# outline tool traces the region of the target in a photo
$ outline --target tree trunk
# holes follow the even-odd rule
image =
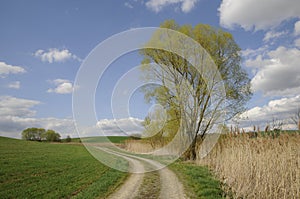
[[[197,139],[193,139],[192,143],[191,144],[187,150],[185,152],[183,156],[185,160],[196,160],[196,147]]]

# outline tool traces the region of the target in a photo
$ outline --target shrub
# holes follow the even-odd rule
[[[66,142],[71,142],[72,140],[70,136],[68,135],[66,139]]]

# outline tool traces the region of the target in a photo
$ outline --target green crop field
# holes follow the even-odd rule
[[[94,142],[100,143],[109,141],[113,143],[124,143],[125,139],[126,140],[131,138],[127,136],[106,136],[108,137],[102,136],[98,136],[96,137],[90,137],[80,138],[82,139],[78,138],[72,138],[72,142],[79,142],[81,141],[89,143],[96,143]],[[64,142],[65,142],[65,139],[61,140]]]
[[[129,137],[123,136],[106,136],[108,137],[102,136],[98,136],[96,137],[92,137],[82,138],[80,139],[84,142],[91,143],[100,143],[109,141],[113,143],[121,143],[125,141],[127,139],[129,139]]]
[[[80,145],[60,144],[43,143],[37,142],[25,141],[0,137],[0,198],[68,198],[72,197],[81,198],[86,198],[105,197],[110,193],[121,183],[125,180],[128,174],[114,170],[100,163],[88,153],[84,146]]]

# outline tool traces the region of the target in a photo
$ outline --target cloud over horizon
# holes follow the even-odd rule
[[[114,136],[119,135],[125,136],[135,134],[141,134],[144,128],[141,124],[143,120],[136,118],[106,119],[99,120],[93,127],[85,127],[80,130],[80,135],[78,135],[73,119],[69,118],[58,118],[52,117],[40,118],[36,118],[36,112],[34,109],[35,106],[42,103],[38,101],[20,98],[9,96],[0,96],[0,136],[4,136],[17,138],[21,138],[21,133],[25,128],[35,127],[48,129],[52,129],[56,131],[62,135],[62,137],[66,137],[68,134],[72,137],[76,137],[80,136],[84,137],[91,136]]]
[[[300,107],[300,95],[296,95],[298,96],[287,98],[283,98],[269,101],[268,104],[265,105],[261,107],[255,106],[257,107],[252,108],[245,112],[240,116],[241,118],[240,122],[242,123],[242,127],[250,128],[254,126],[252,125],[257,125],[263,128],[268,124],[271,124],[273,119],[284,122],[284,126],[283,127],[287,129],[295,129],[298,127],[291,122],[291,117],[295,115],[295,114]]]
[[[61,119],[52,117],[46,118],[36,118],[36,112],[33,108],[37,105],[41,104],[40,101],[18,98],[11,96],[0,96],[0,136],[4,136],[17,138],[21,138],[21,133],[25,128],[35,127],[48,129],[52,129],[60,133],[62,137],[66,137],[67,135],[71,135],[73,137],[77,137],[77,132],[76,134],[74,123],[72,119]]]
[[[143,120],[136,118],[128,117],[130,118],[112,119],[106,119],[100,120],[98,121],[96,126],[102,130],[105,135],[109,135],[120,134],[122,135],[141,134],[144,129],[144,128],[142,125]]]

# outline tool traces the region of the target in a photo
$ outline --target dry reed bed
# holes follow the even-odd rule
[[[274,199],[279,198],[300,198],[300,134],[295,134],[291,135],[283,134],[276,138],[269,137],[263,137],[251,138],[247,135],[241,134],[236,136],[228,135],[224,135],[219,141],[210,154],[205,158],[197,161],[198,163],[207,165],[213,169],[219,177],[226,185],[226,187],[231,187],[227,191],[232,192],[236,198],[270,198]]]
[[[125,140],[125,149],[131,152],[138,153],[148,153],[153,151],[154,150],[149,143],[146,142],[142,140]]]

